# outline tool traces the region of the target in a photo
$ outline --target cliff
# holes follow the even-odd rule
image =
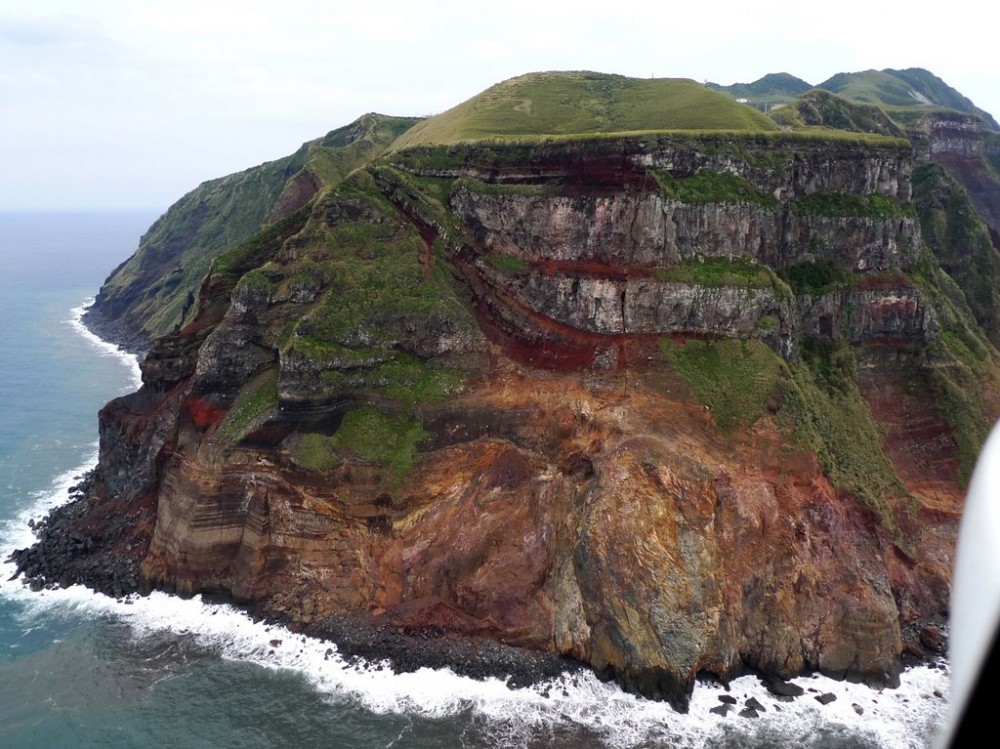
[[[683,706],[698,673],[728,678],[749,669],[780,678],[809,670],[892,685],[904,657],[925,654],[947,612],[951,557],[965,478],[998,404],[996,351],[976,323],[963,292],[928,248],[914,195],[913,149],[906,139],[858,133],[704,130],[536,135],[456,142],[463,121],[452,113],[441,124],[430,121],[353,173],[320,187],[311,199],[213,260],[183,327],[155,341],[143,364],[143,389],[108,404],[100,414],[100,461],[91,498],[72,527],[86,539],[57,572],[28,552],[19,565],[29,577],[82,579],[105,588],[140,586],[221,594],[311,631],[331,631],[350,614],[372,628],[490,640],[579,660],[631,690]],[[465,113],[500,108],[508,93],[526,119],[545,99],[524,105],[526,85],[551,86],[551,75],[463,105]],[[603,89],[609,113],[631,85],[615,79]],[[572,80],[592,94],[594,78]]]
[[[207,181],[180,199],[148,229],[135,253],[108,276],[84,320],[106,338],[126,346],[130,351],[147,351],[153,338],[175,331],[194,313],[197,291],[213,259],[227,248],[247,240],[269,224],[283,218],[310,201],[323,185],[337,182],[353,169],[378,155],[397,137],[420,119],[367,114],[350,124],[303,145],[292,155],[226,177]]]
[[[990,160],[992,139],[978,118],[956,113],[934,113],[921,116],[912,132],[919,163],[914,175],[915,200],[920,209],[923,236],[944,269],[962,290],[976,321],[995,345],[1000,341],[1000,287],[997,272],[997,251],[1000,247],[1000,178]]]

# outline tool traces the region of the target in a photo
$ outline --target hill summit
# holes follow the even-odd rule
[[[812,88],[832,92],[853,103],[880,107],[890,112],[904,115],[935,110],[947,110],[973,115],[980,119],[986,129],[1000,133],[1000,125],[990,113],[976,106],[972,101],[934,74],[922,68],[908,68],[841,72],[814,86],[801,79],[787,73],[768,74],[753,82],[724,85],[708,82],[708,87],[761,110],[769,112],[784,105],[794,103]]]
[[[764,132],[778,129],[768,118],[690,79],[662,78],[643,79],[591,72],[540,72],[523,75],[501,82],[447,111],[424,121],[403,135],[395,145],[398,149],[415,145],[444,144],[490,137],[543,136],[667,130],[734,130]]]

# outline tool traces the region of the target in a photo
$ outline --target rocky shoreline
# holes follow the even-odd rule
[[[93,508],[91,493],[95,478],[95,469],[77,478],[78,483],[69,490],[69,501],[53,510],[40,521],[30,523],[37,540],[32,546],[13,551],[8,560],[17,566],[12,579],[20,576],[33,591],[80,584],[100,593],[117,598],[140,591],[139,563],[142,549],[137,548],[135,539],[124,544],[115,542],[126,537],[127,518],[121,517],[116,528],[100,528],[88,518]],[[129,550],[134,553],[110,554],[104,544],[109,543],[115,548]]]
[[[205,594],[205,599],[244,608],[250,616],[332,644],[347,661],[387,665],[394,673],[409,673],[423,668],[448,669],[461,676],[477,679],[498,678],[512,688],[532,686],[568,674],[589,670],[585,664],[570,658],[505,645],[485,637],[460,636],[436,627],[407,624],[364,612],[347,612],[308,624],[277,615],[260,605],[245,606],[227,594]],[[114,528],[88,521],[97,500],[93,494],[96,469],[76,478],[78,483],[69,490],[70,500],[31,526],[37,537],[35,545],[13,551],[8,560],[17,565],[12,579],[21,577],[25,585],[36,591],[80,584],[102,594],[119,599],[133,594],[149,594],[149,588],[143,584],[138,568],[146,545],[134,532],[136,518],[121,516]],[[754,672],[770,695],[780,702],[812,697],[824,705],[836,699],[834,695],[800,687],[776,675]],[[730,693],[728,680],[701,680],[711,689],[710,682],[719,685],[719,705],[709,711],[723,718],[733,712],[744,718],[757,718],[767,710],[756,698],[748,698],[742,706]],[[941,669],[940,655],[903,653],[905,667],[925,665]],[[946,633],[936,628],[920,636],[939,653],[946,652]],[[281,639],[271,641],[273,648],[282,647]],[[613,675],[596,673],[603,680],[611,680]],[[118,513],[119,503],[105,503]],[[110,547],[120,553],[106,553]]]
[[[116,345],[128,353],[141,357],[149,350],[151,343],[148,338],[142,332],[131,328],[124,323],[110,318],[101,312],[97,301],[84,311],[82,318],[82,322],[88,330],[102,340]]]
[[[528,686],[585,669],[582,663],[566,658],[504,645],[485,638],[457,637],[431,627],[414,627],[376,620],[371,615],[347,612],[309,625],[274,616],[264,606],[244,606],[227,595],[206,595],[208,599],[245,608],[250,615],[333,644],[346,659],[388,664],[395,673],[413,672],[421,668],[448,668],[457,674],[477,679],[500,678],[512,688]],[[135,594],[149,594],[149,587],[142,584],[139,568],[145,547],[132,531],[133,521],[123,516],[113,529],[87,521],[99,504],[91,493],[95,480],[95,469],[77,478],[78,483],[69,490],[70,500],[30,526],[38,539],[32,546],[13,551],[8,560],[17,566],[11,580],[20,577],[33,591],[68,587],[78,583],[96,592],[118,599]],[[121,553],[106,553],[110,547]],[[119,503],[105,503],[119,509]]]
[[[357,659],[373,663],[387,662],[395,673],[408,673],[424,668],[440,669],[447,668],[459,675],[477,679],[498,678],[506,681],[510,688],[525,687],[556,678],[561,675],[586,670],[583,664],[565,657],[541,653],[504,645],[482,637],[457,637],[432,627],[408,627],[390,623],[379,623],[372,616],[361,613],[346,613],[319,622],[305,630],[307,634],[335,643],[339,653],[349,660]]]

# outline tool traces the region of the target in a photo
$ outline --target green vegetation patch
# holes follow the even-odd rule
[[[326,221],[327,243],[313,254],[313,260],[323,265],[324,294],[298,326],[298,334],[306,338],[354,347],[360,346],[379,348],[422,334],[430,324],[460,327],[474,324],[468,311],[455,295],[449,274],[439,257],[428,258],[427,248],[414,226],[400,219],[397,211],[379,196],[370,176],[358,175],[320,205]]]
[[[298,434],[287,443],[290,455],[296,464],[308,470],[315,471],[324,471],[336,467],[342,461],[337,453],[337,442],[334,436],[317,433]]]
[[[881,219],[901,217],[916,217],[916,211],[912,204],[904,204],[892,198],[875,194],[865,195],[837,192],[826,192],[798,197],[790,203],[794,213],[829,217],[863,217]]]
[[[772,110],[768,114],[778,125],[785,128],[796,129],[804,128],[807,126],[805,120],[797,107],[788,105],[782,105]]]
[[[418,216],[427,227],[432,227],[439,236],[434,242],[434,250],[440,254],[447,254],[447,243],[440,241],[443,235],[451,238],[450,244],[461,243],[464,234],[461,222],[449,208],[456,180],[453,176],[432,176],[407,170],[403,167],[382,162],[369,168],[378,190],[390,197],[395,205],[402,208],[409,216]]]
[[[962,486],[967,483],[995,415],[984,400],[984,392],[996,392],[999,387],[997,354],[970,313],[966,295],[953,278],[941,269],[928,251],[910,275],[937,314],[941,330],[940,336],[930,343],[927,352],[928,366],[922,368],[914,375],[926,377],[934,397],[937,414],[954,429],[959,464],[957,479]]]
[[[287,239],[299,233],[305,226],[310,214],[309,207],[303,207],[284,219],[267,227],[246,241],[220,254],[212,263],[211,274],[213,282],[224,281],[234,284],[242,275],[263,265],[272,259]]]
[[[346,260],[332,261],[328,266],[331,278],[331,290],[300,327],[302,334],[318,339],[349,345],[364,339],[370,345],[389,345],[403,337],[411,337],[425,330],[425,326],[431,323],[465,326],[470,322],[469,314],[443,279],[428,277],[419,263],[418,257],[423,248],[416,236],[410,251],[374,258],[366,262]]]
[[[218,429],[216,436],[234,444],[240,441],[255,428],[261,425],[268,415],[278,404],[277,384],[278,380],[278,371],[275,367],[261,374],[243,386]]]
[[[450,199],[456,179],[449,177],[422,176],[398,172],[396,173],[410,184],[414,186],[426,197],[437,202],[441,208],[448,208]]]
[[[406,403],[438,403],[459,390],[464,379],[460,373],[447,367],[435,360],[427,360],[405,353],[398,353],[395,357],[372,371],[372,379],[378,382],[385,382],[384,391],[387,396]]]
[[[816,382],[823,387],[826,392],[844,395],[848,393],[856,382],[856,362],[852,349],[841,339],[829,339],[812,336],[802,337],[800,344],[801,361],[810,369]]]
[[[376,114],[366,114],[353,123],[333,131],[309,145],[307,165],[310,171],[321,178],[327,185],[335,185],[344,180],[350,172],[380,155],[390,143],[422,120],[414,117],[394,117]]]
[[[289,339],[287,351],[296,353],[309,360],[327,367],[347,370],[355,368],[371,367],[389,360],[394,355],[390,348],[377,348],[360,346],[352,347],[310,336],[299,334]]]
[[[694,260],[667,267],[654,268],[653,274],[659,281],[681,283],[708,287],[773,288],[780,292],[787,293],[787,288],[775,275],[769,267],[744,259],[706,258],[701,261]]]
[[[830,92],[819,89],[815,89],[804,94],[800,99],[789,105],[769,113],[775,122],[786,127],[818,127],[899,137],[903,136],[902,130],[878,106],[852,103]]]
[[[750,203],[765,207],[775,207],[779,203],[774,197],[753,187],[744,179],[738,175],[706,169],[702,170],[687,178],[677,178],[667,172],[659,170],[650,170],[660,187],[662,195],[666,198],[677,200],[687,204],[701,205],[723,203]]]
[[[960,287],[975,320],[995,343],[1000,343],[1000,271],[997,254],[991,242],[988,229],[978,216],[965,190],[951,179],[939,165],[925,164],[916,167],[913,173],[914,201],[918,208],[922,234],[941,267]]]
[[[393,166],[411,173],[415,171],[424,172],[438,172],[448,175],[457,174],[466,167],[471,154],[468,144],[453,144],[448,146],[422,145],[409,146],[403,151],[394,154],[388,159]],[[454,177],[449,176],[442,178],[453,179]]]
[[[273,292],[274,284],[265,271],[261,269],[255,269],[245,274],[240,280],[236,289],[251,292]]]
[[[336,466],[343,457],[352,457],[388,467],[393,483],[398,485],[412,466],[417,445],[429,436],[419,422],[402,416],[388,416],[374,406],[366,406],[346,413],[336,432],[331,436],[312,433],[300,436],[292,445],[293,459],[303,467],[313,470],[325,470]]]
[[[780,270],[780,275],[789,285],[796,295],[804,294],[821,295],[845,285],[851,274],[827,260],[822,260],[813,262],[801,262]]]
[[[388,468],[393,484],[398,485],[413,465],[417,445],[429,436],[418,421],[402,416],[387,415],[374,406],[365,406],[346,413],[334,435],[311,433],[298,435],[288,442],[289,454],[297,464],[309,470],[323,471],[337,466],[345,458],[361,459]]]
[[[833,486],[852,495],[877,515],[888,529],[897,528],[886,498],[906,495],[905,491],[883,451],[879,431],[857,389],[853,354],[846,342],[805,342],[802,358],[790,366],[762,342],[730,339],[719,341],[690,340],[681,344],[665,338],[660,341],[666,360],[714,415],[718,426],[724,431],[751,426],[768,410],[773,410],[791,442],[816,454]]]
[[[719,341],[688,340],[681,345],[665,337],[661,342],[661,349],[673,369],[680,375],[702,403],[709,407],[721,429],[728,431],[738,427],[749,427],[762,416],[775,395],[785,369],[784,361],[762,342],[731,339]]]
[[[424,359],[402,352],[360,351],[344,348],[339,359],[320,375],[325,389],[340,396],[349,395],[357,397],[363,394],[393,399],[402,404],[438,403],[461,389],[464,378],[461,371],[454,369],[435,359]],[[346,354],[352,354],[356,357],[352,362]]]
[[[393,192],[394,199],[411,200],[412,184],[402,184],[399,180],[415,181],[391,167],[379,168],[377,176],[358,173],[317,205],[314,221],[328,237],[323,245],[309,250],[308,269],[322,282],[306,313],[296,317],[294,329],[282,333],[283,355],[301,360],[316,389],[328,398],[384,402],[391,399],[396,405],[437,402],[460,389],[465,370],[451,356],[434,354],[441,340],[479,332],[472,313],[457,294],[452,272],[439,251],[428,247],[415,227],[379,194],[375,182]]]
[[[906,492],[882,448],[881,434],[859,392],[847,361],[848,354],[839,357],[831,356],[817,373],[813,367],[824,352],[815,352],[815,356],[805,357],[791,367],[792,376],[780,417],[795,443],[814,452],[834,487],[850,494],[878,517],[888,530],[897,530],[887,498],[906,496]]]
[[[488,255],[487,260],[491,266],[502,273],[515,274],[524,273],[531,269],[528,262],[522,258],[504,255]]]
[[[281,289],[287,294],[308,298],[317,294],[329,284],[330,279],[322,265],[307,259],[299,262],[289,268],[290,274],[284,279]]]
[[[979,393],[983,376],[990,377],[987,373],[964,367],[956,362],[956,366],[932,368],[928,373],[938,415],[954,429],[958,461],[957,480],[962,487],[967,485],[990,428]]]
[[[412,466],[416,445],[429,436],[419,422],[402,416],[387,416],[375,407],[368,406],[347,413],[334,437],[337,447],[353,453],[362,459],[389,466],[395,480],[400,480]]]

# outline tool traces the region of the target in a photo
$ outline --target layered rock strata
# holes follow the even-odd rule
[[[395,154],[321,195],[259,243],[223,258],[205,280],[193,324],[156,344],[143,365],[144,389],[109,404],[101,413],[101,454],[95,508],[155,500],[156,519],[140,560],[143,584],[185,592],[220,592],[308,628],[351,612],[381,626],[428,627],[439,634],[484,638],[580,660],[627,688],[683,707],[698,673],[728,678],[750,668],[783,678],[808,670],[892,685],[905,652],[922,652],[918,631],[946,613],[950,557],[961,493],[954,475],[955,431],[933,411],[935,354],[944,312],[911,273],[925,259],[910,196],[909,147],[893,140],[652,137],[413,150]],[[891,388],[907,388],[907,414],[935,427],[926,434],[894,426],[881,442],[871,417],[898,423]],[[885,480],[869,493],[862,454],[877,453]],[[746,391],[760,392],[756,401],[728,415]],[[913,459],[933,443],[935,462]],[[726,396],[717,402],[703,394],[714,384]],[[831,406],[818,412],[810,394]]]

